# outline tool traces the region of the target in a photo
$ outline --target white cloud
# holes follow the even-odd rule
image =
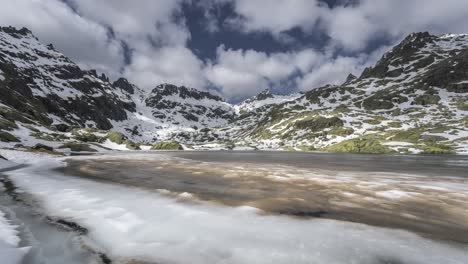
[[[276,53],[269,54],[253,50],[233,50],[220,46],[217,50],[217,59],[206,66],[205,73],[208,80],[219,88],[222,95],[235,101],[254,95],[265,89],[282,90],[289,87],[282,87],[282,85],[291,86],[298,91],[307,91],[328,84],[341,84],[350,72],[358,76],[363,69],[376,61],[389,47],[384,47],[370,54],[363,54],[353,57],[338,56],[334,57],[332,53],[322,52],[322,53],[309,49],[296,52]]]
[[[391,48],[387,46],[384,46],[379,49],[369,54],[363,53],[354,57],[340,56],[334,58],[330,55],[324,55],[320,63],[316,64],[312,69],[301,77],[296,78],[297,88],[302,91],[306,91],[323,86],[327,84],[340,84],[344,82],[349,73],[351,73],[358,76],[364,68],[373,65],[384,53]]]
[[[124,76],[138,85],[147,89],[151,89],[161,83],[171,83],[177,85],[183,85],[203,89],[207,85],[202,70],[203,64],[190,50],[183,46],[177,46],[167,46],[157,49],[152,50],[148,49],[143,52],[135,51],[133,55],[132,63],[125,69]]]
[[[275,53],[269,54],[253,50],[238,50],[226,49],[223,45],[217,48],[217,58],[215,62],[209,64],[205,70],[206,75],[209,81],[221,89],[221,93],[227,97],[235,100],[254,95],[267,88],[274,89],[280,88],[278,86],[287,81],[294,74],[307,72],[317,63],[321,60],[321,56],[313,50],[305,50],[297,52],[285,53]]]
[[[35,1],[29,0],[16,0],[3,3],[0,12],[0,24],[5,25],[11,25],[17,27],[27,27],[43,42],[53,43],[56,48],[77,62],[82,66],[95,68],[114,76],[118,75],[119,68],[123,66],[123,60],[121,43],[108,37],[106,28],[97,23],[74,14],[72,10],[66,5],[60,1],[52,0]]]
[[[324,9],[324,6],[319,4],[319,1],[315,0],[258,0],[254,1],[250,0],[234,0],[235,11],[241,16],[240,20],[233,21],[238,25],[242,25],[242,29],[248,31],[269,31],[277,34],[295,27],[299,27],[308,31],[314,26]]]
[[[331,8],[322,4],[317,0],[232,0],[235,7],[235,12],[241,17],[233,22],[240,31],[264,31],[269,32],[275,36],[280,36],[281,32],[300,27],[306,34],[320,29],[331,38],[332,45],[337,44],[348,50],[357,51],[364,50],[371,41],[386,36],[399,40],[411,33],[419,31],[429,31],[435,34],[440,34],[449,32],[458,33],[466,33],[468,26],[468,1],[452,0],[443,0],[360,0],[356,4]]]
[[[174,21],[174,14],[180,11],[181,0],[143,0],[138,2],[123,0],[105,0],[101,1],[87,0],[74,0],[73,4],[81,15],[113,28],[116,38],[124,40],[132,51],[131,63],[125,69],[123,75],[131,81],[144,88],[151,89],[161,82],[168,82],[203,88],[205,84],[202,72],[202,62],[186,47],[186,43],[191,36],[183,21]]]

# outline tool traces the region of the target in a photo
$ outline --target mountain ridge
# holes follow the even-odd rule
[[[120,139],[116,142],[134,146],[172,140],[194,148],[247,148],[301,150],[320,150],[345,152],[456,153],[468,152],[468,103],[468,34],[433,36],[426,32],[411,34],[386,54],[372,67],[366,68],[359,77],[350,75],[342,85],[329,85],[311,90],[303,94],[277,95],[267,90],[234,106],[217,95],[191,88],[169,84],[161,84],[147,92],[122,77],[112,82],[105,74],[98,75],[95,70],[84,70],[50,45],[44,45],[26,28],[1,27],[0,32],[0,127],[6,146],[17,144],[14,139],[27,146],[37,142],[56,146],[68,142],[82,142],[86,133],[89,143],[98,144],[115,138],[104,134],[117,133]]]

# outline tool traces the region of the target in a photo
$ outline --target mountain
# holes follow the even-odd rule
[[[23,134],[37,134],[35,126],[51,130],[43,133],[68,132],[74,128],[94,128],[98,130],[112,130],[122,133],[127,137],[139,141],[150,142],[168,137],[174,132],[199,128],[224,125],[233,119],[234,113],[232,106],[219,97],[206,92],[167,84],[157,86],[149,93],[128,82],[125,78],[121,78],[111,84],[105,74],[99,75],[93,70],[87,71],[82,69],[68,58],[54,49],[52,45],[43,45],[27,28],[0,27],[0,93],[1,129],[7,131],[21,129]]]
[[[114,92],[114,88],[109,83],[104,81],[105,75],[98,77],[95,71],[83,71],[69,59],[54,49],[52,45],[43,45],[25,28],[18,30],[11,27],[2,27],[0,31],[0,101],[2,105],[2,112],[11,112],[15,115],[20,115],[23,122],[36,122],[44,126],[59,124],[82,127],[91,125],[101,129],[112,129],[111,120],[123,120],[127,118],[126,111],[135,111],[134,103]],[[18,121],[4,116],[3,122],[12,122]]]
[[[383,56],[374,67],[366,69],[359,78],[349,78],[343,85],[327,86],[312,90],[295,100],[276,105],[267,114],[257,114],[254,118],[246,115],[247,121],[240,119],[232,127],[243,126],[241,130],[234,129],[233,137],[245,144],[254,144],[261,148],[314,149],[349,152],[371,152],[438,153],[467,152],[468,139],[468,35],[453,35],[433,36],[428,33],[417,33],[409,35],[405,40]]]
[[[50,45],[44,45],[26,28],[0,27],[0,138],[2,146],[11,147],[20,144],[28,147],[38,143],[56,148],[82,150],[109,148],[138,149],[141,144],[149,145],[164,141],[179,142],[163,145],[181,148],[175,144],[181,143],[187,148],[245,148],[384,153],[389,152],[412,153],[468,153],[468,34],[434,36],[427,33],[413,33],[386,54],[372,67],[365,69],[359,78],[351,74],[343,84],[320,87],[303,94],[277,95],[267,90],[234,106],[215,94],[182,86],[162,84],[149,91],[141,89],[124,78],[111,82],[108,77],[93,70],[84,70]]]

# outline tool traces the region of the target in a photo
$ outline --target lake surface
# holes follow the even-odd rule
[[[457,242],[464,244],[468,243],[468,156],[364,155],[288,152],[242,152],[228,151],[183,152],[137,153],[121,153],[113,155],[74,158],[67,161],[67,166],[58,171],[63,174],[108,183],[119,184],[158,192],[169,197],[176,197],[185,203],[209,202],[229,207],[240,207],[247,206],[260,209],[261,214],[270,215],[284,215],[294,218],[326,218],[386,227],[409,230],[432,239]]]

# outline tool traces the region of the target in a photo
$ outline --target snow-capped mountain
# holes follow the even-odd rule
[[[323,87],[309,91],[298,99],[274,106],[269,112],[246,115],[245,119],[238,119],[233,125],[233,136],[246,145],[256,141],[256,145],[264,148],[311,149],[351,152],[386,152],[435,153],[466,152],[468,143],[468,35],[444,35],[439,37],[424,33],[416,33],[411,35],[385,55],[374,67],[366,69],[359,78],[349,78],[343,85]]]
[[[0,83],[2,118],[3,129],[18,129],[15,121],[21,121],[20,127],[24,128],[23,124],[33,124],[43,127],[54,127],[64,132],[74,127],[88,127],[107,130],[111,129],[120,132],[137,141],[152,141],[166,137],[174,132],[227,124],[235,116],[232,106],[219,97],[211,94],[193,89],[166,84],[158,86],[149,93],[128,82],[125,78],[121,78],[111,84],[104,74],[99,76],[94,70],[86,71],[49,45],[44,45],[26,28],[18,30],[11,27],[2,27],[0,31]]]
[[[176,124],[181,123],[190,123],[194,126],[219,126],[224,125],[233,119],[234,115],[232,109],[232,105],[226,102],[220,97],[207,92],[203,92],[192,88],[180,87],[169,84],[162,84],[153,89],[145,100],[146,105],[152,108],[153,117],[164,119],[169,122]]]
[[[290,101],[295,99],[301,96],[301,94],[297,94],[283,95],[273,94],[271,90],[267,89],[261,92],[257,95],[246,100],[234,106],[234,108],[237,114],[242,114],[250,112],[256,109],[264,106],[268,106],[280,104],[284,102]]]
[[[111,83],[104,74],[99,75],[93,70],[84,70],[50,45],[43,45],[29,30],[3,27],[0,32],[0,139],[12,146],[17,143],[31,145],[38,142],[55,146],[70,141],[101,143],[112,138],[115,142],[136,148],[139,143],[151,143],[167,140],[173,140],[196,147],[202,145],[245,148],[321,150],[350,152],[459,153],[468,152],[468,35],[452,35],[434,36],[427,33],[413,33],[381,58],[374,67],[368,68],[358,77],[350,75],[342,85],[315,87],[305,94],[277,95],[267,90],[237,105],[230,104],[220,97],[204,91],[167,84],[158,85],[152,91],[146,91],[122,78]],[[107,129],[118,133],[110,136]]]

